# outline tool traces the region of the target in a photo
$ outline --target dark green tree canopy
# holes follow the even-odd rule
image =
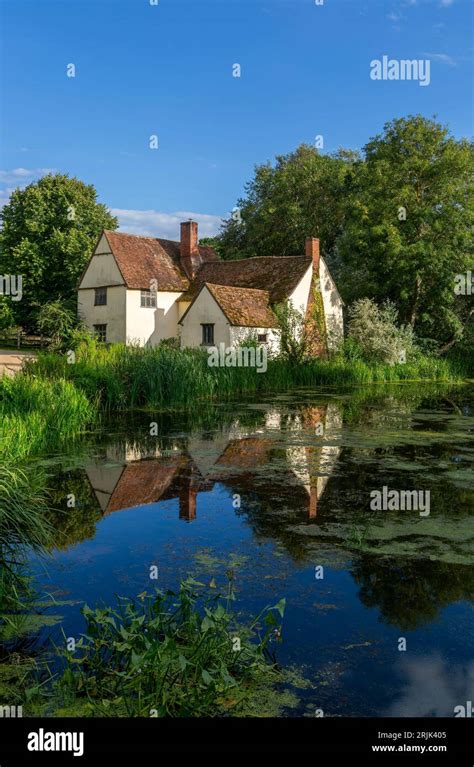
[[[59,299],[74,302],[77,282],[90,256],[102,229],[116,229],[119,223],[103,204],[99,204],[94,186],[85,184],[79,180],[62,174],[50,174],[31,184],[23,190],[15,190],[1,214],[2,228],[0,235],[0,273],[23,275],[23,296],[21,301],[11,303],[16,322],[28,328],[34,328],[40,306]]]
[[[474,268],[474,148],[472,143],[449,136],[447,129],[434,121],[416,116],[395,120],[385,125],[383,134],[372,139],[364,149],[364,162],[359,165],[356,179],[347,202],[347,211],[344,230],[337,243],[339,287],[348,301],[367,296],[379,301],[389,298],[396,303],[402,321],[411,325],[419,336],[436,339],[443,344],[462,337],[467,322],[472,315],[473,297],[457,295],[454,288],[456,275],[466,273]]]
[[[345,191],[349,184],[353,166],[358,157],[356,153],[341,150],[334,155],[322,155],[313,147],[303,144],[292,153],[277,157],[275,167],[268,164],[256,166],[254,178],[246,185],[246,197],[239,200],[231,218],[227,220],[220,236],[222,255],[226,258],[235,258],[276,255],[285,256],[303,254],[306,236],[319,236],[324,255],[330,253],[343,227]]]

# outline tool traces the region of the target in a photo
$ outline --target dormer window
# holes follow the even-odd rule
[[[140,304],[142,308],[156,308],[157,303],[156,298],[157,298],[156,291],[148,290],[141,290]]]

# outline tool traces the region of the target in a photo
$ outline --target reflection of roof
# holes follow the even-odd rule
[[[189,281],[181,266],[180,253],[180,243],[176,241],[134,235],[106,230],[105,234],[124,280],[126,286],[130,289],[150,289],[151,280],[156,280],[159,291],[185,291],[188,287]],[[199,246],[201,262],[214,260],[217,256],[212,248]]]
[[[297,286],[311,264],[311,260],[305,256],[294,257],[258,257],[228,261],[217,260],[203,264],[199,269],[193,281],[186,292],[179,300],[191,301],[206,282],[216,285],[232,287],[251,288],[268,291],[271,304],[280,302],[287,298]]]
[[[201,289],[206,287],[216,301],[231,325],[236,326],[263,328],[273,328],[278,326],[278,320],[269,305],[269,295],[268,291],[250,288],[239,288],[212,284],[206,282]],[[199,294],[197,294],[181,319],[181,324]]]
[[[270,448],[274,446],[274,442],[269,439],[250,437],[231,441],[216,462],[215,466],[226,466],[239,469],[242,468],[253,468],[268,461],[268,452]]]
[[[178,471],[188,461],[180,456],[180,459],[166,462],[155,460],[148,460],[132,463],[125,466],[111,494],[105,513],[147,504],[157,501],[165,491]]]

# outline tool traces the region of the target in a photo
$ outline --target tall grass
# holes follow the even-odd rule
[[[97,410],[93,393],[88,397],[85,392],[78,389],[73,382],[61,379],[47,380],[22,373],[12,378],[4,376],[0,379],[0,459],[7,461],[20,461],[32,454],[48,448],[56,447],[72,439],[96,418]]]
[[[285,390],[298,386],[333,385],[350,385],[380,382],[413,381],[452,381],[462,378],[460,366],[444,359],[419,355],[413,362],[395,365],[372,364],[359,360],[348,361],[341,356],[326,360],[315,359],[296,365],[285,359],[269,359],[266,373],[250,367],[209,367],[207,353],[200,349],[175,349],[164,345],[153,348],[128,347],[118,344],[105,347],[89,342],[78,349],[75,364],[69,365],[64,357],[48,353],[40,355],[30,368],[36,375],[54,380],[60,378],[69,379],[90,398],[97,396],[102,406],[110,409],[147,408],[159,409],[187,406],[204,399],[225,399],[238,394]]]
[[[28,576],[25,572],[25,565],[28,554],[31,550],[43,555],[52,543],[54,531],[47,517],[48,507],[44,476],[38,471],[32,475],[12,465],[0,464],[0,637],[4,624],[9,621],[9,613],[23,608],[31,596]]]

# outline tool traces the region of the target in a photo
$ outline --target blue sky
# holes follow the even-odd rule
[[[0,202],[5,202],[14,187],[23,186],[50,169],[68,173],[96,186],[99,198],[119,215],[121,227],[130,231],[178,238],[178,222],[192,215],[199,221],[201,237],[216,231],[221,217],[228,215],[252,175],[254,166],[323,135],[325,153],[341,147],[361,148],[390,118],[416,113],[438,117],[458,137],[472,135],[472,0],[323,0],[252,0],[157,0],[79,0],[0,0],[2,17]],[[385,55],[397,59],[430,59],[430,84],[424,88],[418,81],[375,81],[370,78],[370,62]],[[149,149],[151,135],[158,135],[158,149]],[[75,65],[75,77],[67,77],[67,64]],[[233,77],[233,64],[240,64],[240,77]]]

